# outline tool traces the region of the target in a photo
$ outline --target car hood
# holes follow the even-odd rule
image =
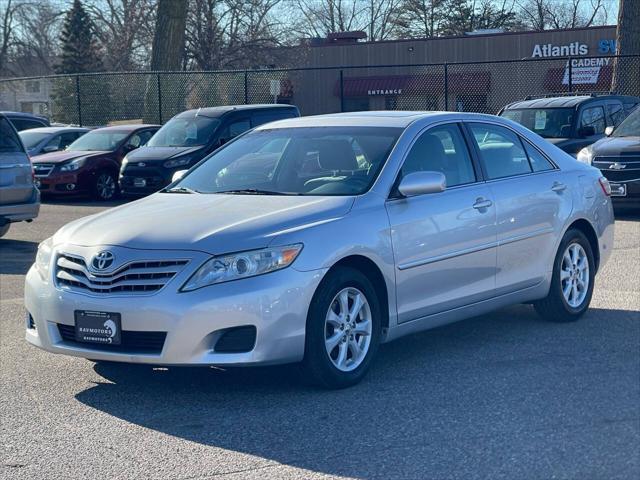
[[[149,197],[88,217],[77,220],[60,229],[54,237],[54,245],[65,243],[83,246],[119,246],[137,249],[197,250],[213,254],[219,254],[267,247],[279,233],[338,219],[348,213],[353,204],[354,197],[282,196],[210,194],[177,194],[157,193]]]
[[[128,162],[151,161],[162,161],[187,154],[195,152],[204,148],[204,146],[186,147],[150,147],[142,147],[129,153],[127,156]]]
[[[640,136],[633,136],[631,137],[610,137],[604,138],[593,144],[592,148],[595,155],[618,156],[629,154],[640,154]]]
[[[96,157],[102,155],[108,154],[111,152],[101,151],[62,151],[58,152],[47,153],[33,157],[33,163],[36,164],[40,163],[55,164],[61,163],[82,157]]]

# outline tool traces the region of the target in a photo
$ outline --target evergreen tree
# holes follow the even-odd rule
[[[95,28],[93,22],[81,2],[81,0],[74,0],[72,7],[67,13],[65,18],[61,35],[62,50],[60,63],[56,67],[56,73],[68,74],[91,72],[99,71],[103,69],[99,48],[95,36]]]

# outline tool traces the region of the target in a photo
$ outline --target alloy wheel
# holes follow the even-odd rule
[[[325,347],[331,361],[336,368],[344,372],[353,371],[362,363],[368,353],[371,342],[372,328],[372,318],[371,309],[366,297],[361,291],[353,287],[346,287],[336,294],[329,307],[325,321]]]
[[[589,261],[586,253],[583,247],[578,243],[571,243],[565,250],[560,267],[560,278],[563,295],[568,305],[574,308],[580,307],[584,301],[587,295],[589,284]]]
[[[116,190],[116,186],[114,177],[108,173],[103,173],[98,176],[96,183],[96,191],[98,195],[101,199],[107,200],[112,198],[115,194]]]

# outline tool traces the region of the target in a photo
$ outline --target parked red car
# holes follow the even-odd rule
[[[107,201],[115,198],[119,195],[118,175],[122,160],[126,154],[146,143],[161,126],[155,125],[141,125],[137,124],[107,127],[94,130],[84,135],[68,146],[66,150],[37,156],[33,162],[36,184],[42,193],[54,195],[89,194],[98,200]]]

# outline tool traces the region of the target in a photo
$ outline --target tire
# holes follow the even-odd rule
[[[103,170],[96,173],[91,190],[92,197],[96,200],[101,201],[108,201],[116,199],[119,194],[119,188],[116,174],[107,170]]]
[[[373,285],[365,275],[357,270],[345,267],[338,267],[331,271],[320,284],[311,303],[306,324],[305,351],[302,369],[305,380],[329,389],[345,388],[357,384],[365,376],[377,351],[380,339],[382,314],[379,300]],[[362,305],[354,320],[343,313],[344,292],[346,292],[346,310],[352,310],[359,294]],[[338,337],[342,339],[333,347],[327,346],[327,341]]]
[[[591,245],[583,232],[572,228],[564,235],[555,258],[553,268],[553,275],[549,293],[547,297],[534,303],[535,310],[545,320],[555,322],[570,322],[577,321],[588,309],[593,293],[596,266]],[[582,259],[586,260],[589,271],[585,272],[578,265],[584,264]],[[565,293],[568,285],[569,297]],[[584,281],[588,282],[584,289]],[[575,290],[570,285],[576,285]]]
[[[12,223],[7,223],[1,226],[0,227],[0,238],[7,234],[8,230],[9,231],[11,224]]]

